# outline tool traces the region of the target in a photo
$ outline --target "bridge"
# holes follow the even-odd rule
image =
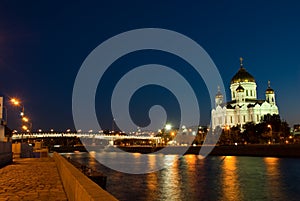
[[[22,133],[14,133],[12,136],[12,140],[34,139],[39,138],[54,138],[71,137],[75,137],[89,139],[97,139],[106,140],[110,142],[110,143],[116,140],[121,139],[127,139],[146,140],[151,140],[155,142],[157,144],[161,142],[161,137],[147,136],[143,136],[125,135],[119,134],[109,135],[100,133]]]

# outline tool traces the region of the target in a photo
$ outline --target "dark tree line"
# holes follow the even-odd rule
[[[226,127],[222,129],[222,134],[219,139],[219,144],[232,144],[236,143],[243,144],[247,143],[248,144],[256,144],[261,143],[259,144],[272,143],[285,143],[288,138],[289,138],[290,134],[290,128],[286,121],[282,121],[279,115],[271,115],[267,114],[269,115],[265,115],[261,122],[257,124],[252,123],[254,122],[249,122],[243,125],[243,129],[239,126],[230,127]],[[215,129],[221,129],[220,127]]]

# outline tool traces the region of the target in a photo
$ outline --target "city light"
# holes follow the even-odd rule
[[[166,124],[165,127],[166,130],[171,130],[172,129],[172,125],[170,124]]]
[[[21,105],[21,101],[15,98],[13,98],[9,101],[14,105],[17,106],[22,107],[22,110],[20,114],[22,116],[24,116],[24,106]]]
[[[17,106],[21,105],[20,104],[20,101],[14,98],[13,98],[9,101],[11,101],[11,103]]]
[[[22,119],[24,122],[28,122],[30,120],[26,117],[22,117]]]
[[[10,101],[11,104],[15,106],[20,107],[21,109],[20,113],[21,119],[22,124],[26,123],[26,125],[23,125],[21,128],[26,131],[29,132],[30,132],[31,128],[32,128],[32,124],[29,120],[29,118],[25,116],[24,110],[24,106],[19,99],[15,98],[11,98]]]

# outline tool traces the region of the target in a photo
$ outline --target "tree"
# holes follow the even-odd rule
[[[263,117],[263,118],[261,122],[257,124],[252,123],[254,122],[249,122],[244,125],[244,131],[242,135],[246,142],[251,143],[266,143],[270,142],[275,143],[284,143],[286,139],[289,135],[289,129],[290,131],[288,124],[284,121],[281,120],[279,115],[272,115],[268,114]]]
[[[257,127],[253,122],[249,122],[247,123],[243,126],[244,130],[243,134],[242,132],[242,137],[245,141],[247,143],[256,144],[254,143],[259,143],[259,137],[257,129]]]

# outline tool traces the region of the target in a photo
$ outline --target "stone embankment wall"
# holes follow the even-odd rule
[[[55,160],[63,185],[69,201],[117,201],[117,199],[106,191],[104,190],[86,176],[66,160],[66,159],[55,152],[53,155],[54,160]]]
[[[13,157],[12,154],[12,144],[9,142],[0,142],[0,167],[4,166],[12,162]]]

